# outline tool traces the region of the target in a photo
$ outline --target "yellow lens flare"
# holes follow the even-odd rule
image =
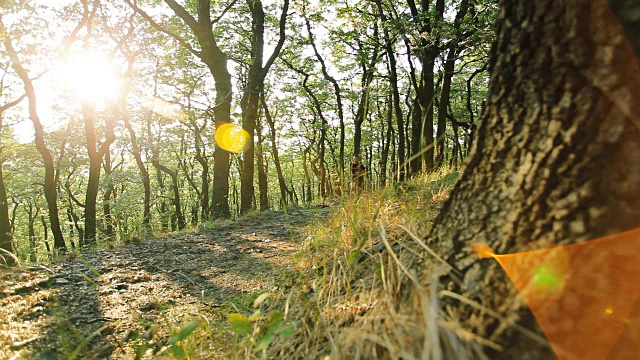
[[[249,133],[241,127],[234,124],[226,123],[217,127],[215,134],[215,141],[219,147],[229,152],[238,153],[248,150],[250,146]]]
[[[141,105],[146,108],[162,116],[166,117],[170,119],[181,121],[186,120],[186,113],[182,109],[180,105],[168,102],[164,100],[160,99],[156,97],[144,97]]]
[[[474,252],[480,257],[494,257],[513,282],[536,318],[559,360],[570,359],[640,359],[640,279],[640,228],[629,231],[581,243],[534,251],[503,255],[495,255],[488,246],[482,244],[474,246]]]

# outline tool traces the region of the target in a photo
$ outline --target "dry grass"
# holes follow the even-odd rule
[[[428,174],[397,187],[391,187],[344,201],[328,221],[311,229],[299,255],[295,285],[286,293],[282,293],[280,302],[285,308],[285,319],[296,325],[297,331],[291,338],[276,337],[268,349],[257,353],[251,351],[251,342],[235,356],[292,359],[485,359],[480,349],[482,345],[499,349],[498,345],[464,330],[454,319],[458,318],[455,308],[442,309],[435,290],[433,274],[446,270],[446,264],[435,256],[420,238],[426,234],[443,201],[455,183],[457,173],[444,170],[438,173]],[[418,275],[415,269],[427,269]]]

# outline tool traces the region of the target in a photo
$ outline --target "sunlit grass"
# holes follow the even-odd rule
[[[140,323],[137,331],[121,341],[119,353],[126,353],[135,358],[191,359],[218,358],[256,359],[269,358],[306,359],[340,358],[359,359],[392,358],[474,358],[481,355],[480,344],[490,347],[496,345],[464,330],[452,317],[443,316],[429,274],[416,274],[415,269],[437,269],[441,264],[425,251],[423,239],[457,179],[457,172],[445,169],[376,191],[368,191],[358,196],[343,197],[327,219],[312,224],[301,239],[292,232],[291,239],[301,247],[290,267],[279,270],[269,292],[257,291],[229,298],[224,304],[212,310],[206,310],[207,299],[203,298],[201,304],[189,311],[179,305],[157,306],[162,321]],[[406,284],[412,282],[416,291],[408,292]],[[78,347],[67,347],[68,354],[74,353]],[[81,339],[75,339],[72,344],[82,344]],[[419,277],[427,281],[414,281]]]

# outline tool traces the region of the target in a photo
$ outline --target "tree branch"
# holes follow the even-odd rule
[[[212,25],[215,24],[220,21],[229,10],[236,4],[238,0],[233,0],[230,4],[225,7],[225,8],[217,18],[216,16],[216,19],[212,21],[211,22]],[[288,0],[287,1],[288,3]]]
[[[277,44],[273,52],[267,61],[263,69],[263,74],[267,75],[266,74],[273,63],[278,56],[282,48],[285,41],[286,20],[288,14],[289,0],[284,0],[284,2],[279,24],[279,39]]]
[[[157,30],[168,35],[178,42],[181,46],[199,58],[201,58],[201,53],[193,48],[188,42],[181,37],[174,33],[166,29],[153,20],[146,12],[134,4],[129,0],[125,0],[130,7],[137,13],[149,22],[150,25]]]

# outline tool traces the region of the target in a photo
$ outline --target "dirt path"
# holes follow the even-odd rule
[[[125,339],[134,332],[143,334],[150,329],[159,329],[156,338],[168,337],[167,323],[176,327],[204,314],[214,327],[216,322],[222,323],[229,308],[252,294],[276,290],[292,262],[292,255],[298,248],[298,241],[305,226],[311,222],[325,217],[329,212],[327,208],[297,209],[286,212],[267,212],[250,216],[237,221],[202,231],[169,235],[158,239],[131,244],[118,248],[102,250],[69,260],[50,269],[36,266],[0,275],[0,358],[13,359],[29,358],[44,359],[67,358],[76,351],[80,358],[117,358],[132,351]],[[226,344],[212,344],[219,349],[224,349]]]

